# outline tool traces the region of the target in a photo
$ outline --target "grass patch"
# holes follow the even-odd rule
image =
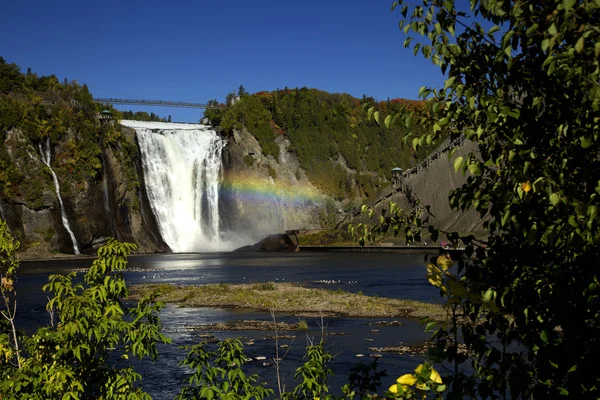
[[[396,317],[417,318],[428,317],[435,320],[445,320],[446,314],[440,305],[409,300],[374,297],[337,290],[306,288],[299,284],[266,282],[263,283],[232,285],[225,284],[197,286],[182,286],[159,284],[135,285],[131,287],[131,299],[138,300],[156,290],[161,292],[159,300],[187,307],[213,307],[254,309],[306,316],[315,316],[319,315],[332,316],[365,317]]]
[[[301,321],[300,319],[296,325],[297,326],[297,330],[304,331],[308,331],[308,325],[306,321],[307,320],[302,319]]]
[[[276,288],[275,283],[271,281],[268,282],[256,283],[252,285],[252,289],[260,291],[271,290],[275,290]]]

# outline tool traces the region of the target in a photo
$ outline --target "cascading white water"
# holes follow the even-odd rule
[[[124,120],[119,123],[136,130],[141,153],[147,194],[163,239],[174,252],[214,251],[226,249],[231,246],[220,239],[219,190],[222,168],[221,154],[225,143],[214,130],[205,125],[131,121]]]
[[[45,144],[45,150],[40,142],[38,145],[42,161],[50,170],[51,174],[53,178],[55,189],[58,199],[60,207],[61,215],[63,224],[65,228],[69,234],[73,244],[73,249],[75,254],[79,255],[80,253],[76,239],[72,231],[65,211],[63,202],[60,193],[60,187],[59,182],[56,175],[51,166],[51,157],[50,138],[47,136]]]

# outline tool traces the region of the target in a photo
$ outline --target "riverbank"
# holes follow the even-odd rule
[[[386,318],[419,318],[428,317],[437,321],[446,320],[446,312],[440,305],[412,300],[396,299],[367,296],[360,293],[352,293],[341,290],[306,288],[299,284],[266,282],[253,284],[225,284],[194,286],[183,286],[167,284],[132,285],[130,298],[136,300],[158,289],[161,294],[158,300],[186,307],[212,307],[253,309],[306,317],[318,316],[335,317]]]

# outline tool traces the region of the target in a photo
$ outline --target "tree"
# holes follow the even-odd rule
[[[118,242],[112,239],[98,250],[98,257],[83,277],[83,282],[74,283],[76,272],[65,275],[53,275],[44,289],[52,294],[47,306],[50,316],[50,326],[40,328],[31,337],[19,336],[12,323],[15,308],[10,307],[15,293],[13,284],[17,262],[13,254],[18,244],[10,237],[4,222],[0,222],[0,263],[2,267],[2,293],[5,303],[0,310],[12,326],[1,325],[0,338],[0,397],[4,399],[69,399],[85,398],[146,399],[151,397],[134,384],[142,377],[128,363],[129,356],[140,358],[148,356],[154,360],[157,356],[156,343],[171,341],[159,333],[158,312],[163,305],[155,301],[157,295],[153,294],[130,307],[122,303],[129,293],[121,272],[126,266],[128,256],[135,245]],[[26,352],[22,355],[18,343],[24,343]]]
[[[234,105],[235,101],[236,98],[235,93],[230,93],[226,95],[225,104],[228,106],[230,106]]]
[[[244,96],[248,95],[248,94],[244,87],[242,86],[244,85],[240,85],[238,90],[238,94],[240,97],[244,97]]]
[[[425,0],[422,5],[409,5],[400,0],[391,6],[403,15],[400,26],[407,35],[410,30],[426,40],[419,42],[408,36],[403,45],[431,60],[448,77],[443,89],[422,88],[420,95],[432,101],[432,112],[415,119],[413,112],[386,117],[385,124],[409,120],[434,129],[432,134],[406,139],[416,149],[447,131],[454,140],[462,136],[476,145],[478,151],[454,160],[455,169],[469,175],[467,183],[449,195],[450,205],[459,210],[476,209],[484,218],[488,236],[486,241],[445,231],[451,240],[461,240],[470,259],[460,261],[457,273],[450,269],[451,264],[445,256],[432,261],[428,268],[430,281],[440,288],[455,323],[436,332],[439,359],[455,364],[449,398],[475,397],[510,398],[598,398],[600,394],[600,375],[594,372],[600,350],[600,286],[597,262],[599,258],[600,130],[600,5],[597,1],[556,0],[547,2],[471,0],[469,10],[459,9],[460,2]],[[409,221],[404,213],[387,214],[366,236],[393,229],[421,233],[404,223],[425,223],[427,217],[422,213]],[[465,374],[459,365],[470,360],[474,372]],[[459,350],[459,337],[465,343],[464,351]],[[434,240],[440,232],[429,227]]]

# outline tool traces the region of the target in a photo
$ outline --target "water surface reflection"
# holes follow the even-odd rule
[[[331,253],[310,254],[306,253],[211,253],[207,254],[168,254],[132,256],[125,277],[129,284],[150,283],[171,283],[183,285],[196,285],[226,283],[297,282],[313,287],[340,288],[351,292],[361,291],[367,295],[435,302],[440,295],[425,279],[425,256],[412,254]],[[267,313],[243,310],[199,308],[178,308],[170,304],[160,313],[166,335],[172,338],[173,346],[159,346],[160,357],[156,364],[144,361],[137,364],[144,378],[141,385],[157,399],[172,398],[188,373],[187,369],[178,365],[185,352],[177,347],[200,342],[199,332],[192,329],[196,325],[245,319],[270,320],[271,316]],[[382,327],[373,325],[378,319],[327,318],[325,332],[346,334],[327,336],[327,344],[336,356],[332,369],[338,376],[330,383],[338,388],[344,383],[350,367],[358,361],[371,363],[369,347],[397,346],[400,342],[407,344],[417,344],[427,338],[417,321],[405,320],[403,326]],[[80,271],[91,264],[92,260],[55,260],[42,262],[23,262],[17,288],[19,295],[19,325],[29,332],[49,321],[45,309],[46,295],[40,290],[50,274]],[[308,338],[320,338],[320,318],[308,318],[309,333],[299,335],[293,342],[283,340],[281,344],[291,344],[291,350],[282,366],[287,379],[288,387],[293,387],[293,372],[300,364]],[[240,331],[213,332],[218,339],[241,336],[255,341],[245,349],[250,357],[260,356],[275,357],[275,341],[266,338],[272,332]],[[382,368],[389,371],[390,377],[383,382],[386,387],[400,374],[410,371],[421,360],[417,357],[385,353],[378,362]],[[264,367],[261,362],[252,361],[249,372],[260,374],[265,381],[275,384],[275,371],[273,367]],[[296,323],[296,316],[278,315],[278,320]],[[357,358],[356,354],[364,354],[365,358]]]

